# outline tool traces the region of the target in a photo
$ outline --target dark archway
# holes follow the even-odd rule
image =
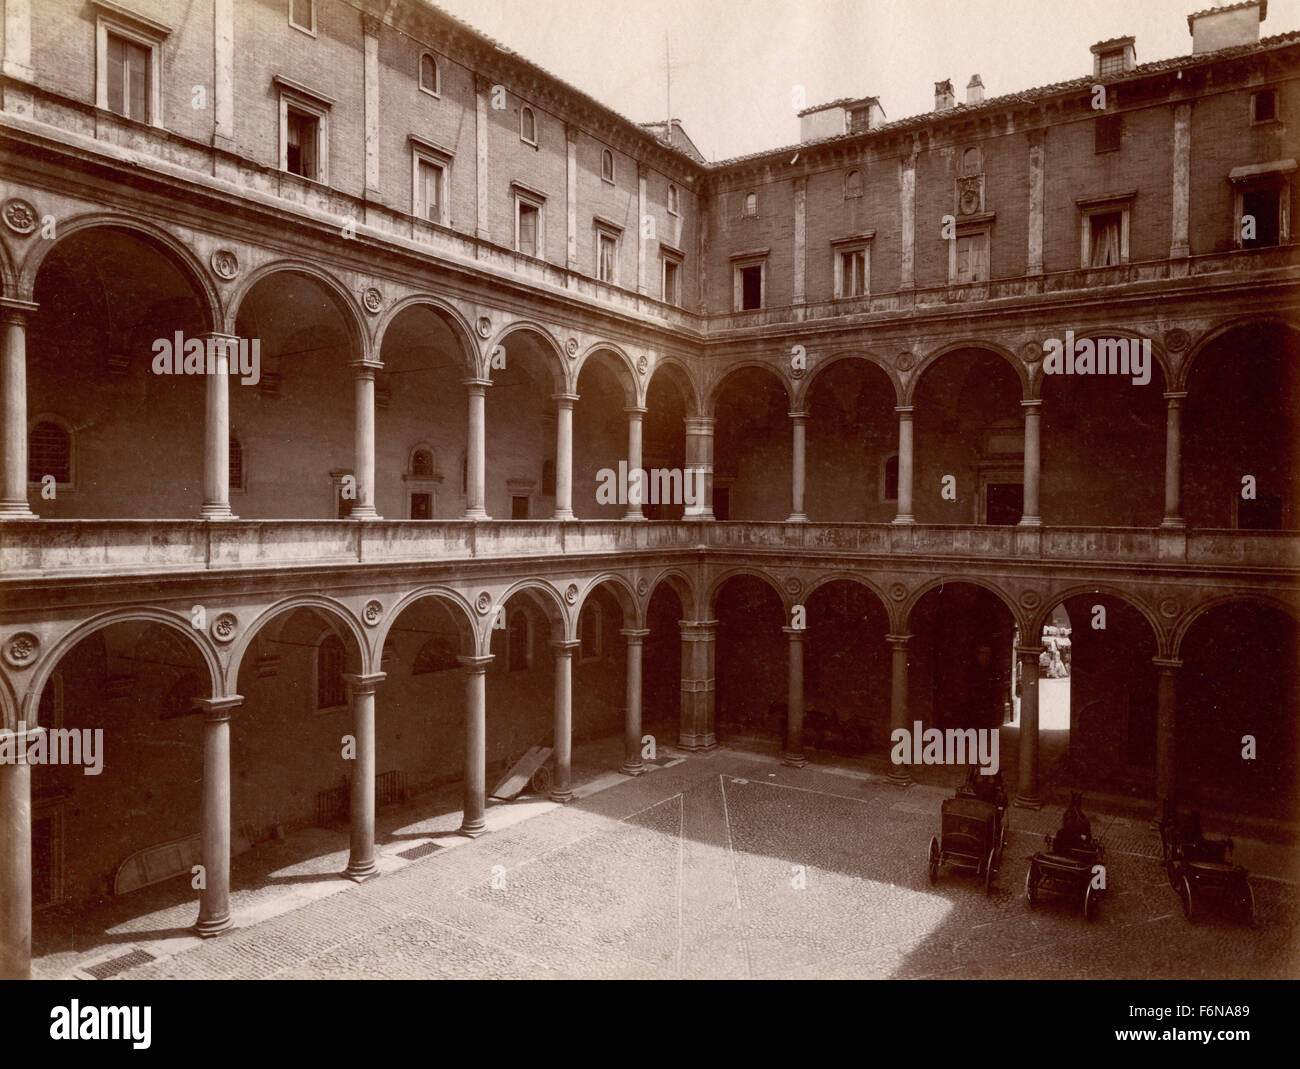
[[[781,629],[788,623],[782,600],[770,582],[753,575],[743,574],[726,579],[716,594],[714,615],[718,621],[716,647],[716,731],[721,743],[729,736],[747,736],[769,741],[781,741],[786,730],[788,682],[788,641]]]
[[[892,522],[897,512],[897,484],[898,418],[895,413],[896,395],[893,382],[877,364],[861,359],[841,359],[820,370],[809,388],[805,502],[809,519],[826,522]]]
[[[888,615],[878,596],[864,585],[844,578],[822,584],[806,599],[807,627],[804,643],[804,706],[803,735],[806,746],[851,755],[887,751],[889,739],[891,655],[885,636],[889,630]]]
[[[774,371],[765,367],[744,367],[730,373],[715,392],[715,430],[713,511],[718,520],[780,520],[791,515],[791,425],[786,387]]]

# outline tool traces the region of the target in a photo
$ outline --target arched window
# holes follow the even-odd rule
[[[746,195],[744,206],[744,215],[747,217],[756,217],[758,213],[757,210],[757,196],[755,192],[751,192]]]
[[[603,180],[613,183],[614,179],[614,159],[612,153],[609,149],[602,150],[601,165],[601,175]]]
[[[455,642],[446,636],[435,635],[425,642],[415,657],[411,675],[429,674],[458,668],[458,663]]]
[[[603,616],[600,604],[590,600],[584,607],[579,622],[580,660],[586,661],[600,658],[602,651],[602,638]]]
[[[229,440],[228,473],[230,491],[244,490],[245,486],[244,481],[245,473],[242,446],[239,440],[232,436]]]
[[[509,615],[507,635],[507,657],[508,671],[527,671],[531,662],[531,623],[526,611],[516,610]]]
[[[410,466],[410,475],[417,479],[432,479],[434,475],[434,469],[433,456],[431,450],[423,448],[416,448],[411,455]]]
[[[523,106],[520,113],[520,136],[522,140],[531,144],[536,144],[536,121],[534,113],[530,107]]]
[[[675,185],[669,184],[667,194],[667,209],[670,214],[679,214],[679,191]]]
[[[337,635],[329,634],[317,646],[316,673],[317,710],[323,710],[341,706],[347,703],[346,685],[343,677],[346,663],[346,654],[343,642]]]
[[[28,481],[40,484],[46,475],[54,476],[56,484],[70,484],[72,480],[72,433],[59,423],[52,420],[41,420],[32,427],[29,436],[28,461]]]
[[[440,91],[438,66],[435,57],[431,54],[426,52],[421,55],[420,60],[419,85],[420,89],[434,95],[438,95]]]
[[[976,175],[980,172],[981,162],[979,149],[975,147],[970,147],[965,150],[962,157],[961,172],[962,176],[972,176]]]
[[[899,474],[899,459],[897,455],[893,455],[885,459],[883,475],[883,501],[894,501],[898,500]]]
[[[848,172],[845,179],[845,198],[851,198],[861,197],[863,194],[862,179],[861,172],[855,169]]]

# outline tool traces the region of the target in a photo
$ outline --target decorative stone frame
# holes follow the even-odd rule
[[[1121,213],[1120,246],[1120,264],[1128,264],[1130,257],[1130,227],[1132,206],[1137,194],[1135,190],[1077,199],[1075,203],[1079,210],[1080,226],[1080,265],[1082,269],[1093,269],[1091,263],[1092,251],[1092,220],[1095,216]]]
[[[514,181],[511,186],[514,203],[514,235],[513,247],[516,252],[525,255],[534,255],[538,259],[545,259],[546,195]],[[538,211],[537,248],[535,254],[524,253],[520,245],[520,205],[529,205]]]
[[[293,176],[322,185],[329,185],[330,157],[329,117],[334,100],[277,74],[273,79],[278,90],[279,132],[278,169],[288,175],[288,128],[288,115],[290,107],[317,117],[317,174],[313,179],[297,175]]]
[[[170,27],[138,14],[107,0],[93,0],[96,17],[96,58],[95,95],[97,108],[108,111],[108,61],[107,50],[109,33],[120,36],[149,50],[149,115],[145,123],[160,129],[164,128],[163,106],[163,77],[162,44],[172,31]],[[123,116],[118,116],[129,121],[143,121]]]
[[[835,300],[867,297],[871,291],[871,253],[875,230],[831,241],[833,278]],[[845,291],[844,255],[860,251],[864,253],[863,290],[862,294],[850,294]]]
[[[619,263],[621,255],[624,229],[611,220],[598,216],[593,216],[593,276],[600,282],[617,287],[619,283]],[[602,238],[609,238],[614,242],[613,277],[606,279],[600,277],[600,251]]]
[[[433,142],[410,133],[408,140],[411,147],[412,165],[412,189],[411,214],[421,221],[442,226],[448,226],[448,197],[452,184],[451,176],[454,159],[453,153]],[[422,186],[420,182],[420,162],[426,162],[441,169],[441,177],[439,183],[439,217],[431,220],[422,209]]]
[[[748,312],[764,310],[767,306],[767,264],[770,249],[740,251],[730,257],[733,277],[733,313]],[[760,301],[757,309],[743,309],[743,292],[742,273],[743,269],[756,266],[761,269],[760,284]]]

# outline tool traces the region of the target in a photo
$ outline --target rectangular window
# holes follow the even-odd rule
[[[412,493],[410,497],[410,519],[415,520],[432,520],[432,495],[427,493]]]
[[[956,283],[971,283],[987,281],[989,276],[989,236],[987,231],[958,236],[955,242],[955,263],[952,281]]]
[[[739,268],[740,310],[755,310],[763,307],[763,265],[751,265]]]
[[[1241,217],[1239,231],[1242,247],[1249,248],[1276,246],[1281,243],[1281,197],[1276,187],[1243,190],[1241,197]]]
[[[512,496],[511,501],[511,518],[514,520],[525,520],[529,518],[529,498],[525,496]]]
[[[319,177],[319,119],[315,115],[290,107],[287,112],[286,137],[286,171],[316,182]]]
[[[665,256],[663,260],[663,271],[662,284],[663,300],[665,303],[680,306],[680,265],[678,261]]]
[[[417,163],[417,214],[425,220],[436,223],[443,223],[442,206],[444,171],[442,167],[427,160],[419,159]]]
[[[129,119],[147,123],[151,121],[150,111],[151,91],[150,77],[151,61],[151,50],[146,46],[110,32],[107,36],[107,73],[108,109]]]
[[[517,198],[517,227],[516,250],[530,256],[541,257],[541,210],[539,205]]]
[[[1120,150],[1122,143],[1122,117],[1118,115],[1112,116],[1101,116],[1094,120],[1094,152],[1097,154]]]
[[[598,233],[598,276],[601,281],[612,284],[616,284],[617,248],[617,238],[605,233]]]
[[[1102,77],[1124,73],[1124,54],[1123,50],[1103,53],[1100,57],[1098,74]]]
[[[1252,118],[1252,123],[1262,123],[1271,121],[1277,118],[1277,101],[1276,90],[1267,89],[1253,93],[1251,98]]]
[[[1089,218],[1090,238],[1090,267],[1106,267],[1121,264],[1121,238],[1123,214],[1119,211],[1092,214]]]
[[[838,280],[837,297],[858,297],[866,294],[866,273],[867,267],[866,250],[861,248],[840,251],[838,255]]]
[[[315,15],[314,0],[289,0],[289,22],[291,26],[311,34],[315,35]]]

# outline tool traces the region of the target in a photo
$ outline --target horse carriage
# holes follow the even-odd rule
[[[1176,807],[1165,801],[1160,823],[1162,858],[1171,886],[1179,896],[1187,921],[1194,922],[1197,909],[1209,898],[1230,905],[1243,923],[1250,924],[1254,915],[1254,897],[1246,868],[1231,861],[1233,843],[1231,839],[1214,839],[1203,836],[1199,811],[1179,816]]]
[[[1081,900],[1085,919],[1092,920],[1096,917],[1102,888],[1094,885],[1094,868],[1100,864],[1104,851],[1102,845],[1092,839],[1090,823],[1082,811],[1082,793],[1072,793],[1071,805],[1065,812],[1060,829],[1053,835],[1045,836],[1046,851],[1034,854],[1026,878],[1026,896],[1030,906],[1036,905],[1041,894],[1046,891],[1056,896]]]
[[[999,867],[1007,830],[1006,812],[1007,800],[999,775],[984,776],[972,765],[966,781],[953,798],[943,800],[941,816],[941,835],[932,837],[928,853],[928,875],[931,885],[936,883],[941,865],[945,863],[963,868],[975,870],[976,876],[983,879],[985,893],[991,893],[993,879]]]

